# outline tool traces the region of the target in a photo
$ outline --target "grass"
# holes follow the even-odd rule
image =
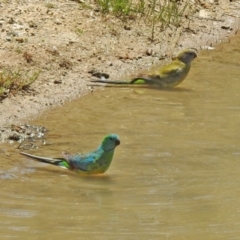
[[[82,29],[76,28],[75,33],[76,31],[76,34],[80,36],[81,35],[82,35],[84,31]]]
[[[135,1],[129,0],[95,0],[99,6],[102,13],[112,13],[118,16],[128,16],[135,15],[146,16],[150,18],[153,17],[157,19],[158,21],[163,22],[167,24],[178,24],[186,9],[190,5],[187,0],[184,4],[179,0],[133,0]]]
[[[125,16],[130,15],[131,12],[133,7],[134,6],[130,0],[97,0],[97,2],[99,5],[102,13],[110,13],[110,12],[118,16]]]
[[[156,30],[156,27],[160,25],[160,29],[163,30],[167,28],[172,26],[179,27],[184,16],[187,10],[190,5],[188,0],[184,3],[179,0],[96,0],[97,4],[99,5],[100,9],[103,14],[112,14],[118,17],[122,18],[126,18],[128,17],[132,19],[137,17],[144,18],[146,22],[150,24],[151,28],[151,38],[154,39],[154,34]]]
[[[38,70],[38,72],[34,72],[32,73],[19,70],[14,71],[9,69],[3,69],[5,70],[0,70],[0,100],[3,99],[11,94],[15,95],[18,92],[22,90],[27,90],[30,85],[37,79],[40,73]]]
[[[46,8],[50,8],[48,9],[53,8],[55,7],[53,3],[46,3],[45,7],[46,5]]]

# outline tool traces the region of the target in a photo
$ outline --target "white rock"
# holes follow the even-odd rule
[[[199,11],[199,17],[204,18],[209,18],[209,12],[207,10],[203,9]]]

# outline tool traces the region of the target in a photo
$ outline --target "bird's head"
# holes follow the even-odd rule
[[[110,134],[106,136],[103,140],[101,146],[103,149],[103,150],[107,152],[113,150],[116,146],[120,144],[120,141],[118,135],[114,134]]]
[[[186,64],[190,64],[191,63],[193,59],[197,57],[197,53],[196,50],[191,49],[187,49],[183,51],[175,58]]]

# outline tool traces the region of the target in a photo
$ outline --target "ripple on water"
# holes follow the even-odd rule
[[[240,130],[239,123],[240,95],[239,67],[236,67],[236,59],[240,60],[240,54],[235,45],[240,46],[240,38],[235,42],[231,40],[232,47],[230,51],[224,47],[217,51],[201,53],[195,62],[187,79],[177,88],[171,91],[163,91],[148,89],[118,88],[109,88],[97,91],[45,114],[32,123],[36,125],[44,125],[49,131],[47,138],[48,144],[32,150],[33,154],[56,157],[63,151],[78,152],[87,152],[97,147],[104,135],[113,132],[119,134],[122,143],[117,148],[112,164],[105,175],[84,178],[70,172],[59,170],[55,167],[37,163],[22,156],[14,155],[14,163],[23,164],[6,171],[0,170],[0,177],[3,183],[1,193],[0,229],[5,235],[26,239],[37,233],[44,239],[117,239],[192,239],[196,240],[209,239],[238,239],[240,235],[240,192],[238,191],[240,184],[239,150],[240,142],[239,134]]]

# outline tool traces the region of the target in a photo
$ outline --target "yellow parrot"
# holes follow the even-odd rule
[[[191,67],[191,63],[193,59],[197,57],[197,54],[195,50],[191,49],[187,49],[178,54],[178,55],[171,63],[163,66],[159,68],[160,69],[153,72],[154,73],[150,73],[147,75],[140,75],[134,78],[129,81],[120,81],[98,80],[92,80],[91,82],[105,83],[110,84],[143,84],[157,87],[162,88],[172,88],[178,85],[185,79],[189,72]]]

